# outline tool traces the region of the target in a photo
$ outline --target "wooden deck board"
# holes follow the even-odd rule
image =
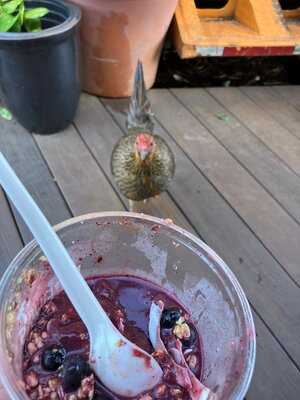
[[[184,90],[173,90],[172,92],[194,115],[226,149],[248,171],[281,205],[288,213],[300,223],[300,178],[289,168],[266,146],[260,141],[244,126],[224,107],[218,102],[205,90]]]
[[[4,272],[9,263],[22,248],[23,244],[18,231],[12,214],[7,201],[2,190],[0,188],[0,276]]]
[[[299,112],[300,110],[300,97],[299,86],[275,86],[271,89],[275,92],[281,97],[285,99],[288,103],[295,107]]]
[[[257,355],[256,366],[252,383],[246,397],[247,400],[295,400],[299,399],[299,393],[300,385],[299,378],[300,374],[298,369],[292,364],[286,354],[283,354],[279,346],[269,332],[266,332],[265,328],[260,319],[259,319],[254,316],[254,320],[258,336],[257,339]]]
[[[280,95],[280,91],[278,92],[275,88],[269,87],[246,87],[239,89],[244,93],[253,100],[256,104],[273,118],[295,136],[300,139],[300,132],[299,128],[300,120],[300,112],[292,105],[287,101],[287,99]]]
[[[57,135],[49,136],[35,136],[35,138],[68,204],[74,215],[80,215],[88,212],[99,211],[121,210],[123,208],[120,199],[107,180],[104,174],[100,169],[74,128],[71,125],[69,128]]]
[[[300,269],[298,263],[300,252],[297,248],[300,236],[299,178],[295,172],[297,149],[292,144],[300,142],[297,136],[297,122],[300,99],[294,89],[292,99],[287,100],[288,88],[253,92],[227,88],[208,92],[202,89],[166,91],[158,90],[150,92],[157,119],[157,130],[170,144],[176,156],[177,169],[175,178],[168,192],[146,205],[146,211],[158,216],[171,218],[178,224],[197,234],[215,250],[230,266],[243,286],[253,307],[258,339],[258,351],[255,375],[246,400],[298,400],[300,391],[300,287]],[[63,132],[52,136],[30,135],[14,122],[0,121],[0,147],[53,224],[74,215],[95,211],[127,209],[127,201],[118,193],[110,171],[110,154],[112,147],[124,132],[124,111],[127,106],[127,100],[102,100],[83,94],[75,124]],[[2,269],[20,248],[22,242],[6,199],[0,190],[0,264]],[[262,99],[268,103],[265,127],[277,127],[265,137],[261,127],[262,112],[260,108]],[[30,240],[30,235],[16,214],[17,222],[24,241]],[[272,115],[272,109],[276,105],[285,114],[280,120]],[[283,148],[279,149],[279,143],[287,134]],[[240,119],[248,113],[239,109],[250,109],[248,118]],[[290,158],[285,154],[290,148]]]
[[[180,104],[176,98],[166,91],[153,91],[151,98],[154,104],[154,110],[162,124],[166,128],[197,166],[220,192],[266,246],[295,281],[300,285],[300,270],[299,266],[300,252],[299,242],[300,238],[300,227],[243,167],[238,163],[198,121],[192,114]]]
[[[285,128],[277,122],[274,118],[269,115],[260,107],[256,104],[238,88],[232,88],[228,91],[224,90],[226,88],[214,88],[208,90],[215,98],[235,115],[238,120],[246,126],[267,146],[275,153],[293,170],[300,176],[300,141]]]
[[[52,225],[54,225],[70,217],[70,213],[63,198],[34,141],[33,137],[14,121],[6,121],[1,118],[0,127],[0,148],[9,161],[13,166],[16,172],[26,187],[30,192]],[[33,238],[27,227],[16,211],[15,216],[23,239],[26,243]]]

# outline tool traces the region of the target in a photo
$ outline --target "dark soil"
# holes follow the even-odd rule
[[[228,2],[228,0],[195,0],[195,5],[196,3],[197,8],[221,8],[225,6]]]
[[[230,0],[194,0],[197,7],[198,8],[202,8],[206,9],[211,8],[216,8],[216,9],[224,7],[228,2]],[[295,9],[299,7],[300,5],[300,1],[298,0],[279,0],[281,7],[286,10],[289,9]]]
[[[167,44],[162,55],[156,80],[155,87],[162,88],[225,86],[266,85],[300,84],[300,57],[295,56],[287,57],[247,57],[227,58],[223,57],[203,58],[199,58],[188,60],[181,60],[174,49]]]

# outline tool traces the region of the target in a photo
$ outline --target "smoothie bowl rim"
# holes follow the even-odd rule
[[[243,373],[243,377],[235,388],[229,400],[239,400],[243,399],[248,391],[254,373],[256,358],[256,331],[253,317],[251,309],[245,293],[234,273],[217,253],[206,244],[199,238],[185,229],[175,224],[169,219],[164,219],[141,213],[136,213],[125,211],[119,211],[115,212],[99,212],[89,213],[70,218],[53,226],[56,232],[73,225],[99,218],[130,218],[134,220],[145,221],[160,225],[168,229],[172,230],[188,239],[208,253],[215,263],[219,266],[230,281],[239,299],[248,328],[251,332],[251,340],[249,340],[248,349],[249,357]],[[19,267],[21,261],[27,258],[32,252],[38,248],[38,243],[34,239],[27,243],[23,248],[13,259],[9,264],[0,280],[0,293],[9,283],[11,278]],[[10,380],[5,377],[5,371],[0,363],[0,381],[11,399],[19,399],[15,390],[11,384]],[[1,317],[0,324],[4,323],[5,312]],[[0,340],[2,346],[2,333],[1,331]],[[24,400],[29,398],[27,395]]]

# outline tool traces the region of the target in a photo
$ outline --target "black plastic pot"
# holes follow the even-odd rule
[[[70,4],[55,0],[29,0],[25,2],[28,8],[45,6],[51,11],[42,19],[43,31],[34,33],[0,33],[0,82],[6,104],[21,124],[29,131],[44,134],[54,133],[67,127],[74,118],[79,99],[80,91],[79,64],[79,51],[77,30],[81,15],[79,8]]]

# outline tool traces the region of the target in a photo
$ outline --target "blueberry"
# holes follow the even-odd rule
[[[69,392],[77,390],[80,387],[82,379],[83,379],[91,373],[91,370],[89,365],[81,356],[77,355],[73,355],[66,358],[63,364],[62,371],[60,375],[62,381],[62,385],[65,392]]]
[[[178,309],[172,308],[170,309],[165,309],[162,314],[161,321],[161,328],[165,329],[169,329],[173,328],[181,316],[181,311]]]
[[[43,351],[42,358],[42,365],[45,370],[50,371],[56,371],[63,363],[66,355],[66,351],[65,350],[62,346],[58,345],[51,345],[53,346],[47,348]]]
[[[197,340],[198,334],[195,327],[193,325],[189,324],[188,323],[190,330],[190,337],[184,340],[182,340],[182,344],[183,350],[185,350],[192,347],[196,342]]]

